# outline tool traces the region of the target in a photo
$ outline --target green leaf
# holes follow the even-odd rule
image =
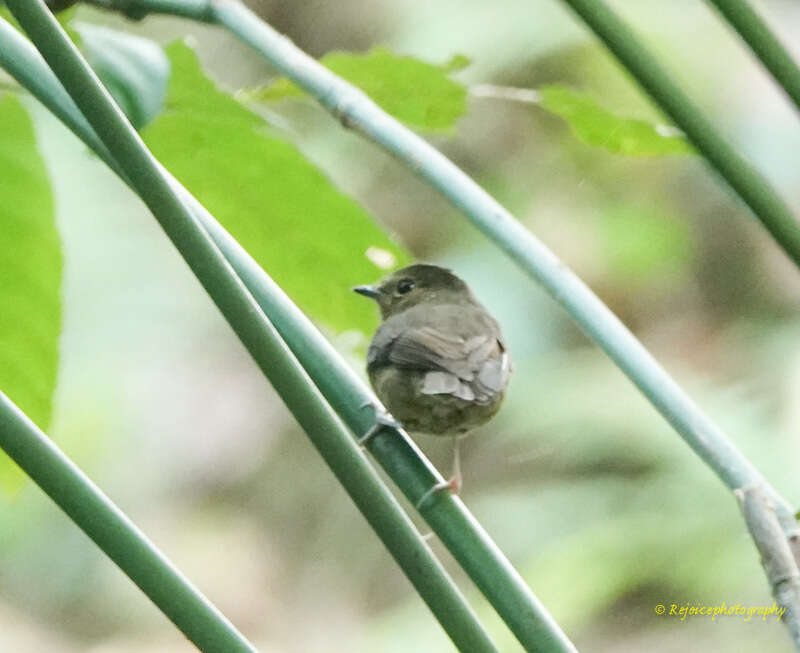
[[[143,131],[143,137],[156,156],[178,177],[306,312],[337,330],[373,328],[377,319],[375,307],[349,290],[355,284],[374,281],[389,268],[407,261],[407,255],[386,236],[359,204],[342,193],[291,144],[273,135],[265,122],[230,96],[222,92],[204,75],[192,50],[183,43],[175,43],[166,48],[172,67],[166,111]]]
[[[396,55],[384,48],[377,48],[365,53],[331,52],[319,60],[330,70],[367,93],[381,108],[397,119],[411,126],[429,130],[447,130],[453,127],[457,119],[465,113],[467,92],[463,86],[449,78],[448,74],[463,69],[470,61],[462,55],[457,55],[443,65],[433,65],[408,56]],[[286,78],[280,78],[270,85],[249,95],[255,100],[268,101],[301,95],[302,91]]]
[[[462,54],[455,54],[446,62],[441,67],[442,70],[447,73],[454,73],[462,70],[469,66],[471,62],[470,58]]]
[[[154,119],[163,108],[169,76],[169,63],[162,49],[156,44],[148,39],[107,28],[78,22],[74,27],[80,37],[81,47],[90,64],[136,129],[140,129]]]
[[[0,232],[2,236],[0,247],[0,387],[40,428],[47,429],[51,418],[57,373],[61,319],[60,287],[62,271],[62,256],[59,236],[55,226],[53,197],[44,164],[37,150],[32,122],[19,101],[11,95],[0,96]],[[0,464],[0,482],[9,488],[19,482],[21,474],[5,457]]]
[[[268,102],[281,100],[286,98],[299,97],[303,95],[303,91],[287,78],[283,77],[278,78],[267,86],[259,87],[249,90],[246,89],[241,92],[240,97],[247,101],[257,101]]]
[[[586,144],[604,148],[611,152],[628,155],[657,155],[694,153],[693,149],[684,136],[674,128],[655,125],[641,120],[621,118],[601,107],[589,96],[558,85],[551,85],[539,89],[541,107],[563,118],[569,125],[578,138]]]

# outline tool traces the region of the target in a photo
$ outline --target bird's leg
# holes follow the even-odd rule
[[[416,504],[418,510],[425,502],[429,498],[436,493],[448,489],[454,494],[459,494],[462,487],[462,480],[460,458],[460,441],[458,436],[453,436],[453,461],[452,474],[449,480],[436,483],[428,490]]]
[[[365,446],[379,431],[386,427],[398,429],[402,429],[403,425],[388,413],[380,404],[375,401],[368,401],[361,404],[360,408],[372,407],[374,412],[375,422],[358,441],[361,446]]]
[[[448,483],[454,494],[459,494],[462,486],[462,479],[460,459],[460,440],[458,436],[453,436],[453,448],[454,446],[452,475]]]

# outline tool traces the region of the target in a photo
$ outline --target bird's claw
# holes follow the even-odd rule
[[[416,504],[416,509],[419,510],[424,505],[426,501],[434,495],[440,492],[449,489],[454,494],[459,494],[462,486],[462,480],[460,476],[454,476],[446,481],[442,481],[435,484],[424,494]]]
[[[364,446],[385,427],[397,429],[402,429],[403,425],[397,420],[380,405],[372,401],[367,401],[360,406],[362,409],[369,406],[373,408],[374,412],[375,422],[358,441],[360,445]]]

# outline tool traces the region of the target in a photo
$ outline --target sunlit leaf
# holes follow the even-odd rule
[[[457,55],[443,65],[430,64],[408,56],[396,55],[384,48],[377,48],[365,53],[331,52],[319,60],[330,70],[361,89],[389,114],[410,126],[431,130],[444,130],[452,128],[457,120],[465,113],[467,92],[463,86],[450,78],[448,74],[463,69],[470,61],[462,55]],[[303,92],[286,78],[280,78],[269,86],[252,93],[251,98],[259,100],[273,100],[299,95]]]
[[[387,237],[358,203],[341,192],[291,144],[272,134],[266,122],[219,89],[201,71],[195,53],[183,43],[173,43],[167,50],[172,66],[166,111],[142,132],[152,151],[197,197],[305,311],[337,330],[357,328],[367,331],[376,325],[376,308],[349,290],[355,284],[372,281],[385,273],[385,268],[405,263],[407,255]]]
[[[603,148],[611,152],[628,155],[650,155],[687,154],[695,152],[681,132],[672,127],[657,125],[641,120],[622,118],[601,107],[589,96],[558,85],[551,85],[539,89],[541,107],[563,118],[569,125],[578,138],[586,144]]]
[[[0,97],[0,232],[0,371],[0,388],[40,427],[47,428],[51,418],[57,373],[61,316],[60,286],[62,271],[61,245],[54,221],[54,204],[44,164],[37,150],[31,119],[16,98],[7,95]],[[19,482],[21,472],[3,456],[0,466],[0,482],[7,487]]]
[[[163,107],[169,75],[169,63],[162,49],[151,40],[104,27],[78,22],[74,27],[80,37],[81,47],[89,62],[134,126],[139,129],[155,118]]]

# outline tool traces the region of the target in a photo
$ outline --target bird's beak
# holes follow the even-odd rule
[[[357,293],[373,299],[377,299],[381,293],[376,287],[368,285],[362,285],[351,288],[353,291]]]

